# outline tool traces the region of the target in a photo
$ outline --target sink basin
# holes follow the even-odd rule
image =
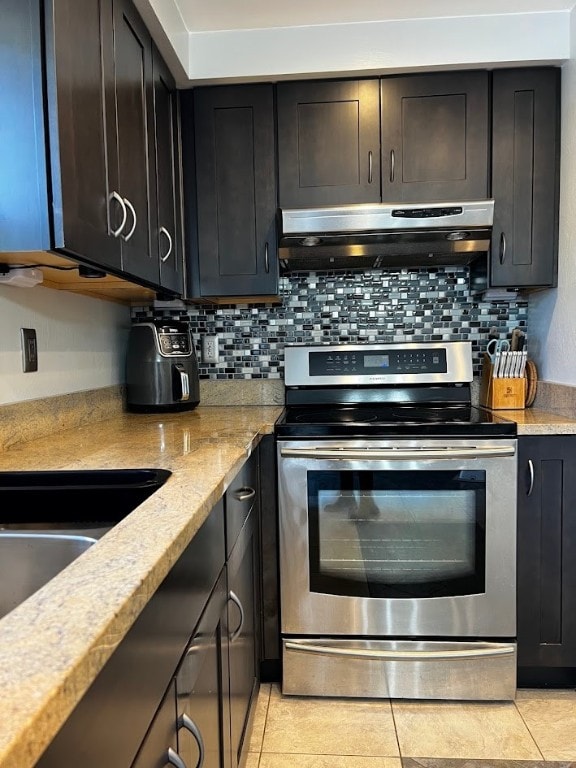
[[[50,534],[15,532],[0,532],[0,619],[33,594],[97,541],[96,538],[78,535]]]
[[[90,547],[114,525],[125,517],[167,481],[172,472],[160,469],[117,469],[111,470],[79,470],[0,472],[0,618],[5,615],[43,586]]]
[[[65,532],[93,532],[97,536],[121,520],[166,482],[172,472],[162,469],[114,469],[110,470],[77,470],[0,472],[0,530],[61,530]]]

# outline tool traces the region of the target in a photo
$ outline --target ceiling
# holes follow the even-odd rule
[[[186,28],[190,33],[216,31],[255,29],[379,21],[420,19],[564,11],[571,10],[576,4],[576,0],[401,0],[299,0],[222,0],[174,0]]]

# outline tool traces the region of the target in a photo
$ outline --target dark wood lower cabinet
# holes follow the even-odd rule
[[[187,767],[201,765],[205,768],[226,768],[228,763],[223,757],[229,750],[230,738],[229,734],[228,648],[227,627],[225,611],[227,602],[226,581],[226,571],[223,570],[184,656],[176,676],[178,753]],[[137,762],[133,768],[147,768],[147,764]]]
[[[518,512],[518,682],[519,687],[543,686],[559,687],[576,685],[576,504],[576,435],[519,437]]]
[[[258,667],[257,650],[258,628],[256,610],[256,583],[258,550],[256,516],[254,509],[246,521],[227,563],[228,587],[228,617],[230,705],[230,720],[232,768],[237,768],[241,763],[241,758],[251,705],[254,702],[258,684]]]
[[[221,499],[115,651],[37,764],[37,768],[58,768],[73,764],[87,768],[130,768],[171,682],[201,615],[224,566],[224,511]]]
[[[260,620],[258,450],[253,453],[228,489],[240,504],[227,515],[225,509],[228,493],[216,506],[36,765],[39,768],[59,768],[72,764],[90,768],[163,768],[167,764],[215,768],[238,768],[242,763],[259,681]],[[243,522],[237,529],[230,522],[239,517]]]

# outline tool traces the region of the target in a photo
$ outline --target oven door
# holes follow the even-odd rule
[[[516,439],[404,440],[278,441],[281,608],[282,634],[412,638],[514,638],[516,631]]]

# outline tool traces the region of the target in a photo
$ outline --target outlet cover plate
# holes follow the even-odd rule
[[[35,329],[25,328],[21,328],[22,363],[24,372],[33,372],[38,370],[38,354],[36,333]]]

